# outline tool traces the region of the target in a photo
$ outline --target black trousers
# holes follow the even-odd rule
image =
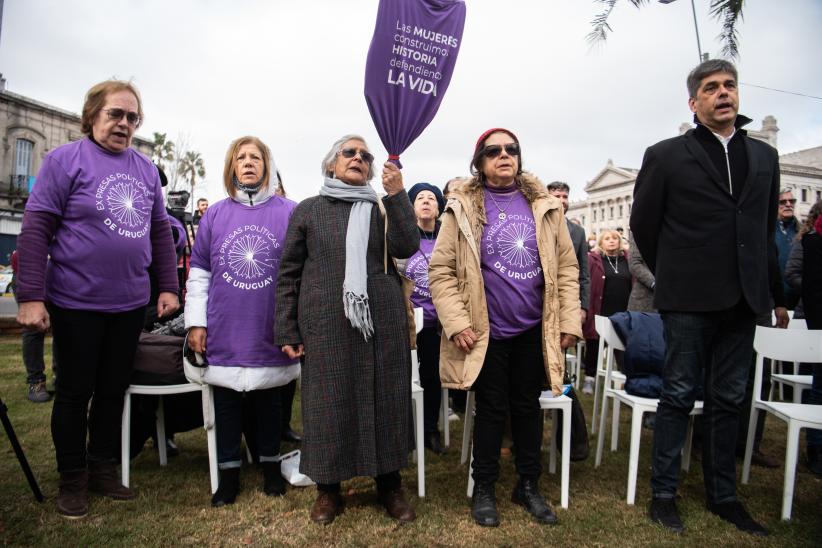
[[[438,418],[441,405],[441,385],[439,369],[440,337],[435,327],[425,327],[417,335],[417,352],[419,363],[419,372],[421,385],[424,390],[423,395],[424,434],[429,435],[438,432]],[[443,428],[448,426],[443,424]]]
[[[516,448],[515,464],[518,474],[522,477],[536,478],[541,474],[540,450],[543,428],[542,412],[539,403],[539,399],[545,379],[541,337],[541,324],[511,339],[502,340],[490,339],[482,369],[474,386],[476,401],[473,456],[473,477],[476,482],[495,482],[499,476],[499,455],[507,418],[510,412],[513,443]]]
[[[65,309],[49,303],[56,356],[60,367],[51,419],[52,436],[56,451],[58,472],[85,469],[87,456],[99,460],[119,461],[121,423],[124,393],[129,386],[134,358],[144,318],[144,307],[121,313],[108,313]],[[86,435],[88,431],[88,450],[86,450]]]
[[[217,447],[218,465],[219,469],[240,468],[242,463],[241,446],[244,424],[253,425],[254,431],[255,456],[259,458],[259,462],[274,462],[279,454],[281,437],[281,387],[241,392],[214,385],[215,424],[217,433]],[[245,422],[243,417],[244,411],[253,416],[251,421]]]

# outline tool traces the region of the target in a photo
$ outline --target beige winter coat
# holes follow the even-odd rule
[[[474,384],[482,368],[489,341],[489,323],[484,283],[481,271],[480,241],[486,220],[482,184],[475,178],[452,192],[441,220],[442,224],[429,268],[429,284],[438,316],[443,328],[440,352],[440,376],[443,387],[467,390]],[[546,375],[555,394],[560,394],[564,367],[564,354],[560,346],[561,332],[581,337],[578,273],[579,269],[573,246],[565,221],[560,201],[548,194],[543,184],[533,175],[522,173],[519,177],[522,191],[532,208],[536,226],[536,237],[545,284],[543,306],[543,333],[542,346]],[[449,339],[469,327],[473,328],[478,339],[473,349],[466,354]]]

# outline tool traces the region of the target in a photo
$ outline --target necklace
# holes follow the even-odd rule
[[[611,258],[611,256],[610,256],[606,254],[605,256],[609,264],[613,270],[615,274],[618,274],[618,265],[619,259],[618,257],[614,257],[614,261],[612,263]]]
[[[516,196],[516,191],[512,193],[510,198],[505,204],[505,208],[501,207],[494,197],[493,192],[489,190],[488,195],[499,211],[498,216],[499,220],[505,220],[507,217],[505,210],[509,207],[511,203]]]

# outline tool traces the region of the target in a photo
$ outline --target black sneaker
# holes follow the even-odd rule
[[[713,503],[707,503],[707,509],[724,520],[733,524],[740,530],[755,536],[766,536],[769,534],[767,530],[754,520],[747,512],[739,501],[734,501],[730,502],[717,504]]]
[[[550,506],[546,502],[538,490],[538,484],[536,480],[532,479],[521,478],[514,489],[512,496],[512,502],[522,506],[538,521],[544,524],[552,525],[557,522],[557,518]]]
[[[476,483],[473,491],[471,515],[475,522],[479,525],[487,527],[497,527],[500,523],[496,504],[495,487],[493,483]]]
[[[652,498],[649,508],[649,516],[652,522],[656,523],[675,533],[682,533],[684,530],[684,526],[679,516],[674,499]]]

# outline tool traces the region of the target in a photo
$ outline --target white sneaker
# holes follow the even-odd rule
[[[590,395],[594,395],[594,383],[592,378],[586,376],[583,386],[582,390],[583,394]]]

